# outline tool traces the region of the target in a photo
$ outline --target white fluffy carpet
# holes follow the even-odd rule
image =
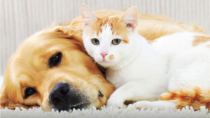
[[[187,108],[180,111],[180,110],[175,111],[167,110],[158,111],[156,108],[152,109],[144,110],[145,109],[140,110],[133,108],[129,107],[121,109],[109,107],[108,108],[104,106],[103,108],[102,106],[102,110],[96,110],[94,107],[91,109],[75,110],[67,112],[58,112],[53,110],[50,112],[44,112],[40,109],[42,108],[36,108],[27,110],[22,108],[22,112],[19,108],[16,108],[16,110],[0,109],[1,118],[170,118],[210,118],[210,114],[206,108],[202,106],[200,111],[195,111],[194,112],[192,108],[185,107]],[[3,76],[1,76],[0,79],[0,85],[1,85],[3,80]]]

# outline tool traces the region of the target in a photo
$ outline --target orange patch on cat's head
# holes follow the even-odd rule
[[[99,18],[95,21],[92,23],[91,24],[89,27],[90,27],[90,31],[89,29],[90,32],[91,30],[90,35],[92,35],[96,33],[96,35],[100,35],[98,34],[102,32],[102,28],[106,26],[107,25],[109,25],[111,28],[113,36],[114,35],[119,35],[123,37],[123,39],[121,39],[124,43],[128,43],[129,41],[127,34],[129,33],[129,30],[125,23],[121,21],[119,21],[119,18],[115,17],[107,18],[109,17],[105,17],[103,18]]]

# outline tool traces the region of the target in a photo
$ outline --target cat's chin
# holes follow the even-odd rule
[[[98,61],[97,63],[102,66],[106,68],[110,67],[114,64],[112,62],[106,61]]]

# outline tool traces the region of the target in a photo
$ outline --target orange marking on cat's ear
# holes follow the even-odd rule
[[[113,60],[114,59],[114,55],[110,55],[108,58],[109,60]]]
[[[202,36],[196,36],[194,40],[193,41],[192,45],[195,46],[196,46],[201,43],[203,43],[209,41],[210,41],[210,37]]]

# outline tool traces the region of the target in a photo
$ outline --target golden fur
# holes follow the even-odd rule
[[[9,107],[7,108],[12,109],[16,107],[23,107],[28,108],[33,107],[37,107],[41,106],[43,110],[48,111],[53,107],[49,103],[48,97],[50,92],[57,83],[65,81],[65,82],[70,83],[83,94],[90,97],[91,105],[97,108],[105,104],[110,95],[114,90],[113,86],[105,80],[104,76],[99,69],[104,69],[100,67],[98,68],[94,61],[87,54],[83,46],[82,39],[82,18],[78,17],[65,25],[64,24],[56,28],[55,27],[51,27],[38,33],[30,37],[21,44],[15,53],[11,56],[10,60],[6,69],[5,76],[1,91],[0,102],[1,108]],[[169,19],[165,17],[161,16],[149,15],[143,14],[139,14],[138,29],[139,33],[150,41],[160,37],[167,34],[171,34],[177,32],[189,31],[204,32],[204,31],[196,26],[190,26],[186,24],[173,22]],[[49,68],[49,65],[47,63],[49,58],[57,52],[62,52],[63,56],[62,61],[57,67],[53,68]],[[102,10],[95,12],[97,16],[102,17],[106,17],[113,16],[117,17],[121,16],[125,12],[114,10]],[[24,91],[26,87],[35,87],[38,92],[24,100]],[[98,97],[98,90],[100,90],[104,97]]]
[[[22,107],[29,108],[35,106],[41,106],[43,110],[48,111],[53,107],[49,103],[48,96],[50,92],[56,84],[63,81],[71,84],[74,88],[79,90],[83,94],[90,97],[90,100],[93,106],[97,108],[106,103],[107,99],[114,90],[113,86],[105,80],[104,76],[98,68],[94,61],[88,56],[84,50],[80,36],[77,36],[77,34],[72,34],[73,36],[66,35],[59,29],[47,29],[49,30],[44,30],[30,37],[21,44],[17,50],[12,56],[10,60],[6,70],[5,77],[1,91],[1,107],[7,107],[13,109],[16,107]],[[50,68],[48,64],[48,58],[57,52],[62,52],[63,56],[62,61],[58,67]],[[32,87],[37,89],[37,93],[31,96],[24,100],[24,89],[27,87]],[[98,93],[99,89],[104,96],[105,97],[98,97]]]

